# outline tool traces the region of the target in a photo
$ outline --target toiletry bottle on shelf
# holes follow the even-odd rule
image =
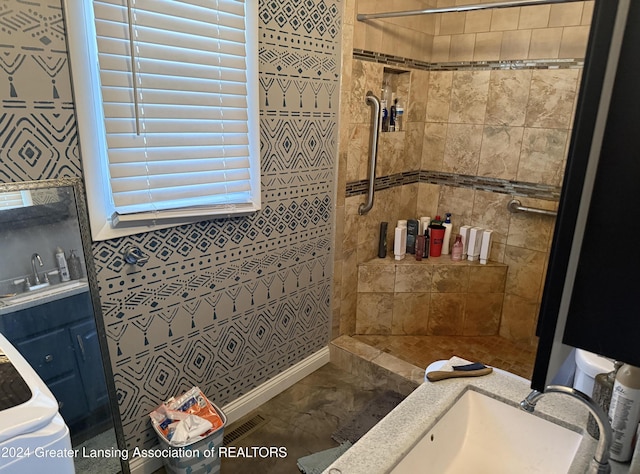
[[[445,227],[439,224],[435,224],[432,222],[429,227],[430,229],[430,246],[429,255],[432,257],[439,257],[442,253],[442,248],[445,231]]]
[[[465,259],[467,258],[467,252],[469,236],[469,232],[472,226],[464,225],[460,227],[459,232],[462,238],[463,248],[462,254],[462,258]]]
[[[486,264],[488,261],[490,253],[493,231],[491,230],[484,230],[482,234],[482,238],[481,243],[479,259],[481,264]]]
[[[378,252],[378,258],[386,258],[387,252],[387,240],[388,222],[381,222],[380,227],[379,241]]]
[[[406,252],[410,254],[415,254],[416,237],[418,233],[418,221],[410,218],[407,222],[407,233]]]
[[[416,236],[415,254],[415,258],[418,262],[422,260],[424,256],[425,242],[425,236],[421,234],[420,234]]]
[[[424,231],[428,231],[428,227],[431,221],[431,218],[429,217],[420,217],[420,233],[423,234],[426,232]]]
[[[55,256],[57,264],[58,264],[60,280],[64,282],[70,280],[69,270],[64,252],[61,247],[57,247],[55,252]]]
[[[640,368],[625,363],[618,371],[615,378],[612,397],[608,415],[613,433],[613,439],[609,454],[612,460],[626,462],[631,459],[633,452],[633,442],[640,419]]]
[[[395,260],[401,260],[405,258],[406,252],[406,248],[407,230],[406,226],[404,227],[396,227],[394,235],[394,256]]]
[[[400,99],[396,99],[396,131],[400,131],[404,130],[403,126],[403,122],[404,108]]]
[[[446,218],[443,224],[442,224],[445,228],[445,234],[443,240],[442,254],[449,254],[450,243],[452,228],[451,213],[446,213]]]
[[[392,132],[396,131],[396,120],[397,114],[395,102],[396,102],[395,94],[392,94],[392,101],[390,106],[389,115],[389,131]]]
[[[430,245],[430,240],[429,231],[427,227],[424,232],[425,243],[424,244],[424,249],[423,258],[427,258],[429,257]]]
[[[382,99],[381,102],[382,115],[381,126],[382,132],[388,132],[389,130],[389,115],[387,105],[387,101],[384,99]]]
[[[472,227],[469,232],[469,240],[467,250],[467,259],[470,261],[475,261],[479,259],[481,247],[482,236],[484,229],[479,227]]]
[[[462,237],[460,234],[457,234],[452,248],[451,255],[451,260],[454,261],[461,261],[462,259],[463,246]]]
[[[621,362],[615,361],[613,370],[607,373],[601,373],[595,376],[592,398],[603,410],[606,414],[609,411],[615,378],[618,370],[623,364]],[[587,425],[587,430],[590,435],[596,439],[599,439],[599,432],[596,421],[593,415],[589,414]]]

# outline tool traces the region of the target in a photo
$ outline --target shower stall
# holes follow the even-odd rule
[[[406,12],[392,12],[377,2],[347,0],[343,34],[343,69],[336,222],[333,335],[431,336],[489,336],[536,346],[535,329],[568,147],[589,33],[593,1],[544,1],[478,2],[443,0],[405,2]],[[494,230],[489,263],[493,273],[474,279],[475,267],[451,270],[447,265],[420,265],[426,271],[411,269],[410,292],[398,285],[408,268],[377,258],[378,230],[383,220],[393,229],[399,219],[441,216],[451,212],[454,237],[461,225],[477,226]],[[405,107],[401,131],[381,131],[377,146],[376,170],[373,185],[368,181],[371,134],[371,109],[365,101],[367,90],[383,98],[390,91]],[[366,215],[357,212],[370,187],[375,190],[375,205]],[[387,248],[393,248],[393,232],[389,232]],[[377,308],[380,317],[371,315],[371,308]]]

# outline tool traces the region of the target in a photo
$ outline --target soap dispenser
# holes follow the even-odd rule
[[[80,258],[76,255],[76,251],[72,249],[70,252],[69,258],[67,260],[69,275],[72,280],[80,280],[83,276],[82,266]]]

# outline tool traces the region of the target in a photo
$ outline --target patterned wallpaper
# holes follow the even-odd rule
[[[214,220],[94,244],[93,251],[121,418],[128,446],[151,446],[156,440],[148,421],[148,413],[161,401],[197,384],[219,405],[226,404],[325,346],[329,339],[335,173],[342,9],[342,0],[259,1],[260,112],[263,210],[249,217]],[[0,115],[0,180],[15,181],[81,175],[68,65],[60,0],[5,0],[0,3],[0,53],[2,104]],[[125,264],[121,254],[133,244],[150,257],[144,268]]]

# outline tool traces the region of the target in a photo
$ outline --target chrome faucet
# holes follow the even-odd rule
[[[41,268],[43,265],[42,259],[38,253],[33,253],[31,259],[31,263],[34,276],[34,285],[36,285],[40,284],[40,280],[36,266],[36,260]]]
[[[607,415],[602,408],[593,401],[590,397],[578,390],[569,387],[557,385],[548,385],[543,393],[534,389],[525,399],[520,402],[520,407],[526,411],[532,413],[538,401],[545,395],[549,393],[557,393],[569,395],[585,404],[596,421],[598,426],[600,435],[594,456],[585,472],[591,474],[608,474],[611,469],[609,462],[609,451],[613,437],[612,432]]]

